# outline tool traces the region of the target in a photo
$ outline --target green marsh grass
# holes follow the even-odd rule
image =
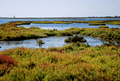
[[[70,21],[35,21],[31,23],[40,24],[72,24],[72,22]]]
[[[3,51],[0,52],[0,55],[3,54],[10,56],[18,62],[18,64],[17,66],[13,66],[9,73],[6,73],[2,76],[0,76],[0,80],[4,81],[9,80],[23,80],[27,81],[34,80],[41,80],[45,81],[48,80],[52,81],[61,80],[61,81],[66,80],[106,80],[120,80],[120,63],[119,65],[120,57],[120,49],[114,46],[101,46],[91,47],[88,45],[82,44],[79,42],[75,43],[71,43],[70,45],[62,46],[64,47],[55,48],[43,49],[45,48],[37,49],[30,49],[22,47],[15,48]]]
[[[110,21],[112,22],[108,22],[107,24],[118,25],[120,25],[120,21]]]
[[[87,80],[93,81],[97,80],[104,81],[114,81],[112,80],[119,81],[120,79],[120,46],[114,45],[115,44],[110,44],[109,46],[105,44],[101,46],[91,47],[90,45],[86,44],[82,44],[79,42],[75,42],[77,43],[72,43],[68,45],[66,45],[62,47],[51,47],[47,49],[43,48],[37,49],[26,48],[22,47],[14,48],[8,50],[0,51],[0,55],[1,59],[4,54],[7,56],[4,58],[4,63],[2,58],[1,60],[0,58],[0,66],[5,66],[6,62],[9,63],[7,68],[1,67],[0,68],[0,81],[19,81],[17,80],[24,81],[49,81],[78,81],[82,80],[83,81]],[[55,30],[49,30],[41,29],[37,27],[26,28],[24,27],[19,27],[18,28],[14,21],[10,23],[7,23],[0,25],[0,40],[16,40],[32,38],[36,38],[52,36],[68,36],[76,34],[90,36],[97,37],[99,38],[110,42],[115,41],[119,43],[120,33],[120,29],[116,28],[72,28],[61,31]],[[16,63],[17,61],[17,65],[13,66],[11,62]],[[6,59],[6,58],[10,58],[10,60]],[[93,21],[88,21],[91,22]]]

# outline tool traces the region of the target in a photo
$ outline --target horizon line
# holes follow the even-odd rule
[[[18,17],[14,16],[12,17],[0,17],[1,18],[10,18],[14,19],[17,18],[15,19],[20,18],[120,18],[120,16],[95,16],[83,17]]]

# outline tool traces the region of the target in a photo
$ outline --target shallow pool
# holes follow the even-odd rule
[[[20,47],[24,46],[22,47],[33,48],[41,48],[42,46],[42,48],[57,47],[61,47],[65,45],[69,44],[71,43],[65,43],[64,40],[69,37],[65,36],[63,37],[49,37],[45,38],[33,39],[28,40],[16,41],[0,41],[0,48],[1,46],[0,51],[4,51],[2,50],[13,48]],[[101,46],[103,43],[103,41],[97,38],[90,37],[88,36],[84,36],[84,38],[88,41],[84,43],[86,44],[87,43],[91,46],[95,47],[97,45]],[[40,39],[45,43],[41,45],[38,44],[38,40]]]

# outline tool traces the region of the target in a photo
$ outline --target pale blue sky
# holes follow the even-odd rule
[[[80,17],[97,16],[116,16],[114,15],[120,16],[120,0],[0,0],[0,17],[13,17],[14,14],[17,17]]]

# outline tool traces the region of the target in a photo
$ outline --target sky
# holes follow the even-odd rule
[[[120,0],[0,0],[0,17],[14,17],[12,16],[19,17],[91,17],[95,16],[93,17],[100,16],[98,17],[103,16],[120,16]]]

